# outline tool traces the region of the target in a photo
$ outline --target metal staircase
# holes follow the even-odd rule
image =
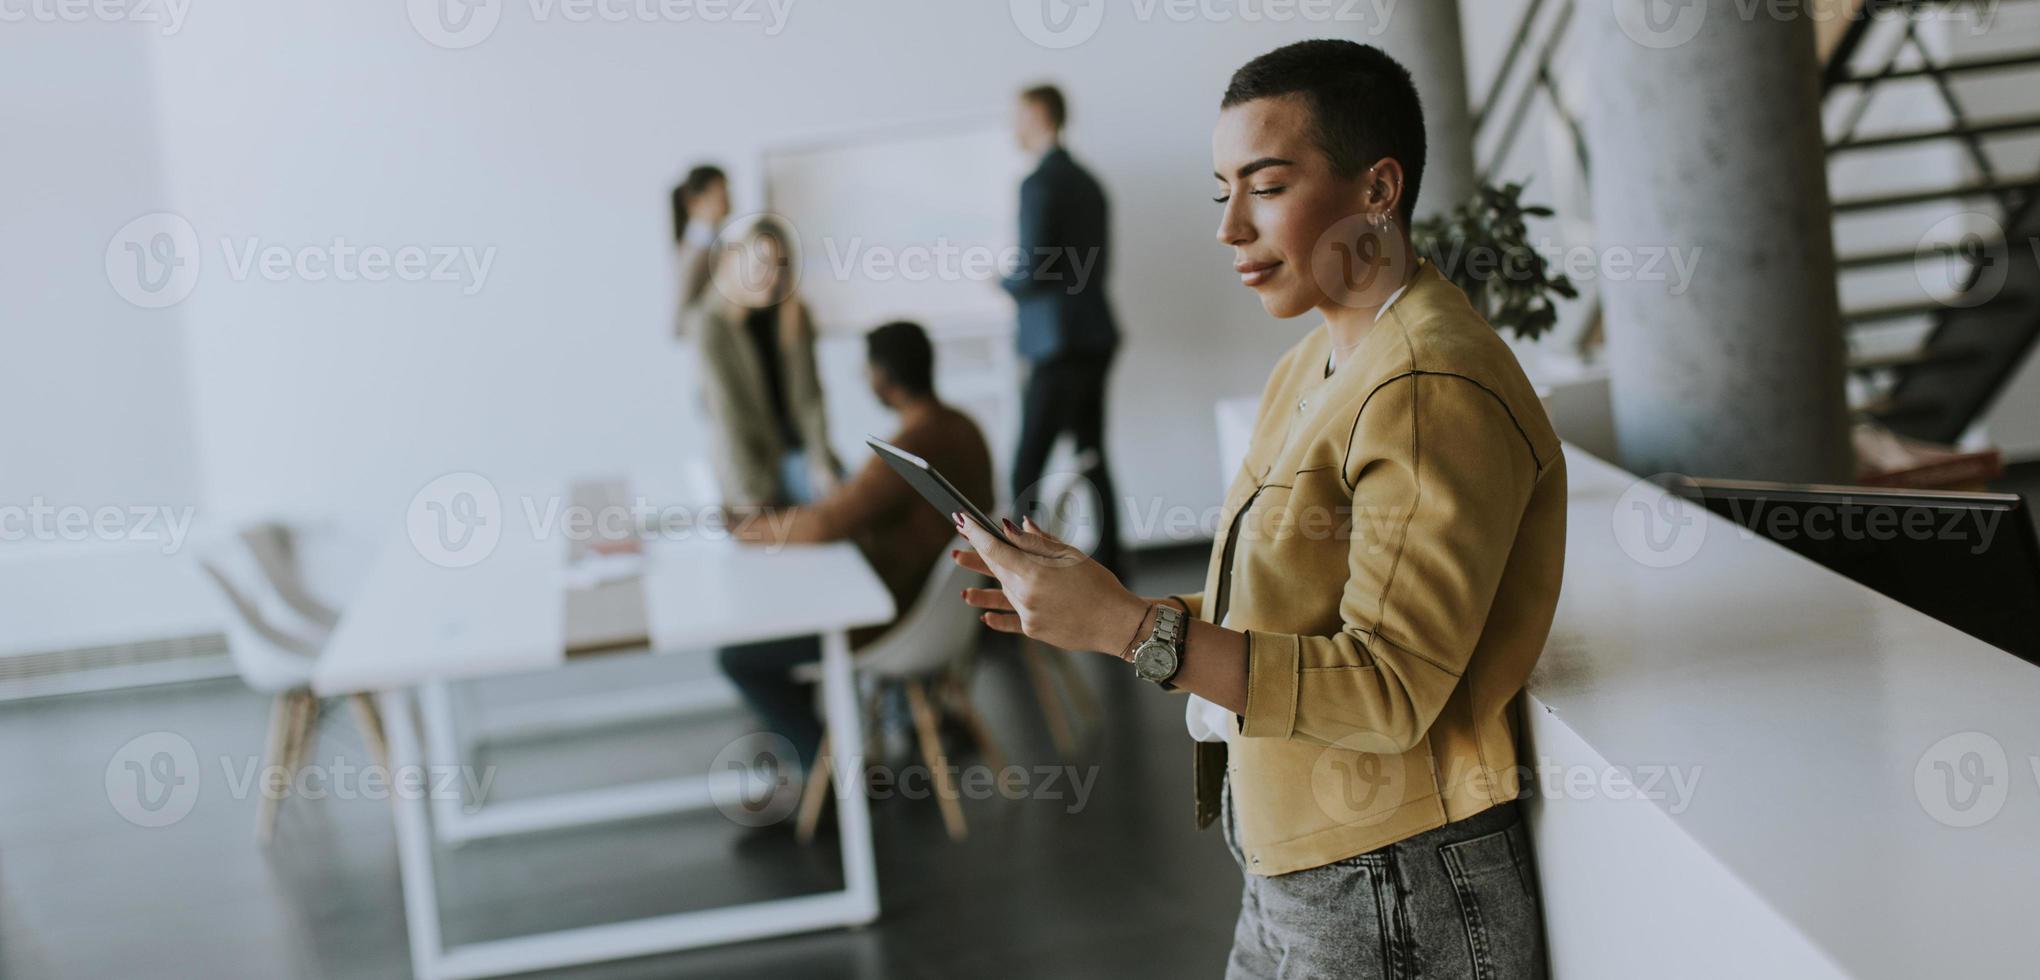
[[[1858,1],[1844,31],[1823,38],[1825,115],[1831,186],[1848,189],[1833,201],[1841,292],[1849,345],[1852,403],[1862,416],[1915,439],[1952,445],[1987,410],[2040,338],[2040,144],[2040,114],[2028,111],[1976,119],[1966,93],[1978,83],[2040,85],[2040,18],[1990,39],[1996,42],[2025,41],[2027,49],[1950,54],[1938,49],[1928,22],[1974,4],[1968,0]],[[1573,0],[1526,0],[1500,67],[1473,119],[1484,179],[1507,167],[1529,120],[1542,115],[1565,163],[1591,174],[1580,116],[1559,69],[1581,44]],[[1938,125],[1874,126],[1882,100],[1899,100],[1901,116],[1940,115]],[[1945,179],[1886,186],[1891,179],[1933,168],[1889,161],[1906,157],[1938,160]],[[1600,342],[1598,301],[1590,290],[1581,347],[1588,350]],[[1876,190],[1853,190],[1868,173]]]
[[[2030,39],[2030,50],[1966,57],[1949,57],[1923,36],[1921,21],[1962,5],[1952,1],[1909,4],[1901,17],[1853,21],[1826,65],[1827,109],[1840,115],[1827,141],[1831,173],[1847,162],[1935,147],[1960,161],[1965,174],[1938,184],[1839,198],[1833,202],[1838,224],[1838,264],[1844,278],[1913,269],[1924,291],[1932,279],[1948,290],[1906,301],[1845,307],[1857,401],[1864,414],[1903,436],[1952,445],[1984,413],[2040,338],[2040,208],[2040,151],[2017,145],[2040,136],[2040,115],[2030,113],[1975,119],[1964,89],[1996,75],[1999,82],[2040,82],[2040,35]],[[1838,223],[1854,217],[1899,212],[1931,217],[1965,215],[1953,240],[1921,238],[1914,247],[1852,250]],[[1879,98],[1905,86],[1926,90],[1947,121],[1942,125],[1864,133],[1861,126]],[[1875,331],[1911,336],[1904,346],[1875,349]]]

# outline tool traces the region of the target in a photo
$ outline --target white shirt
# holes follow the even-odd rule
[[[1227,741],[1238,725],[1234,713],[1193,693],[1187,700],[1185,714],[1186,728],[1193,739],[1200,742],[1214,742]],[[1405,285],[1392,294],[1377,313],[1376,322],[1396,303],[1409,287]],[[1228,610],[1227,621],[1231,617]]]

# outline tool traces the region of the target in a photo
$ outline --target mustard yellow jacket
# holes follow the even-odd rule
[[[1513,353],[1452,283],[1428,265],[1328,379],[1329,329],[1322,324],[1283,356],[1265,386],[1248,454],[1226,497],[1203,593],[1183,597],[1196,616],[1248,633],[1247,706],[1227,743],[1199,743],[1197,818],[1201,827],[1217,817],[1222,776],[1230,779],[1240,845],[1253,872],[1269,876],[1328,864],[1466,817],[1516,797],[1519,790],[1516,701],[1547,638],[1560,586],[1564,552],[1566,479],[1559,441]]]

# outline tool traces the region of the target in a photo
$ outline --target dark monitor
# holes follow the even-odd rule
[[[1691,479],[1667,488],[1750,531],[1901,603],[2036,664],[2040,664],[2040,544],[2028,509],[2017,494],[1913,490]]]

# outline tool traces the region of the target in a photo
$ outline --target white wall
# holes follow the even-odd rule
[[[28,508],[39,498],[50,507],[182,508],[193,503],[195,477],[179,310],[147,310],[122,300],[109,283],[105,253],[114,232],[132,219],[161,205],[163,187],[144,25],[28,22],[7,24],[0,37],[0,132],[6,133],[0,172],[5,204],[0,226],[0,472],[0,506]],[[0,543],[0,555],[21,556],[40,542],[33,535]],[[1,530],[17,537],[26,532],[17,515]]]
[[[692,398],[681,349],[668,339],[672,304],[666,192],[687,164],[708,158],[732,168],[741,208],[759,201],[758,159],[765,147],[928,119],[1004,112],[1019,85],[1053,78],[1072,95],[1071,146],[1112,192],[1116,241],[1113,292],[1128,338],[1114,383],[1111,436],[1122,492],[1149,501],[1215,507],[1210,405],[1217,396],[1256,393],[1275,357],[1310,325],[1270,322],[1229,273],[1229,255],[1212,240],[1208,134],[1227,75],[1247,58],[1295,38],[1333,34],[1366,37],[1364,25],[1137,22],[1132,8],[1114,5],[1094,38],[1066,51],[1036,46],[1013,25],[1006,3],[796,3],[777,37],[755,24],[538,22],[527,2],[508,0],[487,40],[463,51],[434,47],[391,5],[245,3],[208,9],[155,48],[170,207],[189,218],[206,250],[204,278],[187,301],[200,465],[209,502],[228,512],[283,509],[363,519],[403,503],[424,481],[463,468],[503,477],[619,471],[660,486],[697,440],[684,425]],[[464,297],[458,283],[232,282],[219,238],[298,247],[339,237],[360,244],[495,248],[494,264],[481,291]]]

